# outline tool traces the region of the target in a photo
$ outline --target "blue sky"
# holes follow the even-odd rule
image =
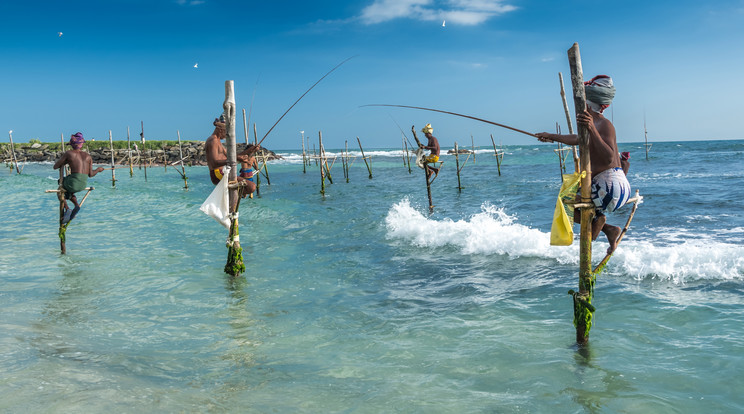
[[[316,144],[320,130],[327,148],[356,147],[356,136],[369,148],[401,146],[400,124],[410,138],[410,127],[431,123],[443,146],[469,144],[472,134],[477,145],[490,145],[489,133],[505,144],[534,143],[534,138],[468,120],[423,111],[387,108],[359,108],[366,104],[380,103],[422,106],[469,114],[529,131],[555,131],[556,121],[567,132],[559,91],[558,72],[562,72],[570,95],[570,77],[566,52],[575,41],[580,45],[585,79],[599,73],[613,76],[617,90],[615,102],[605,113],[615,121],[619,142],[642,142],[645,114],[650,141],[726,139],[744,139],[744,117],[739,113],[744,87],[744,0],[676,1],[415,0],[285,1],[260,2],[219,0],[69,0],[0,3],[0,83],[0,142],[8,142],[7,130],[13,130],[14,142],[53,141],[81,130],[87,138],[107,139],[110,129],[115,139],[126,139],[127,125],[136,138],[143,120],[147,139],[176,139],[177,129],[183,139],[205,139],[212,130],[211,122],[222,110],[225,80],[234,80],[239,117],[238,140],[243,142],[242,108],[251,113],[260,137],[305,90],[339,62],[356,55],[312,90],[277,126],[263,144],[270,149],[300,149],[302,131]]]

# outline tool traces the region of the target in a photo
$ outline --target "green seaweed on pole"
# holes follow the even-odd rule
[[[234,277],[236,277],[245,272],[245,267],[242,254],[243,250],[239,242],[239,229],[237,220],[233,220],[231,224],[229,236],[227,245],[228,251],[226,264],[224,268],[224,272]],[[237,204],[235,211],[237,214],[238,208]]]

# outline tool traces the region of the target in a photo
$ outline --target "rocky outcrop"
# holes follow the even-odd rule
[[[152,148],[148,145],[144,152],[141,148],[137,151],[131,149],[133,162],[138,165],[141,161],[156,165],[178,163],[181,159],[178,145],[160,145],[154,144]],[[15,156],[17,160],[29,162],[54,162],[62,155],[58,150],[59,144],[50,149],[50,144],[38,143],[32,144],[15,144]],[[206,159],[203,141],[192,141],[182,143],[183,160],[185,165],[206,165]],[[89,145],[86,149],[90,154],[94,164],[103,164],[107,165],[111,163],[111,149],[94,147],[92,150]],[[115,164],[129,164],[128,149],[114,149]],[[263,147],[259,153],[269,160],[283,159],[281,156]],[[0,150],[3,160],[10,160],[10,144],[4,144]],[[237,144],[238,153],[245,149],[246,144]]]

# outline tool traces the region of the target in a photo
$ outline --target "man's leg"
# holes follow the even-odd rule
[[[608,224],[603,224],[602,230],[605,234],[607,236],[610,247],[607,250],[607,254],[613,253],[616,248],[618,244],[618,239],[622,231],[620,227]]]
[[[606,221],[606,216],[601,213],[596,213],[596,214],[592,222],[592,241],[596,240],[599,234],[603,229],[605,225]]]

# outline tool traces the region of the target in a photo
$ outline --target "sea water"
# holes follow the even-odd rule
[[[67,255],[59,254],[57,197],[43,190],[56,188],[57,172],[48,164],[26,164],[21,175],[0,171],[2,222],[0,261],[0,412],[32,412],[473,413],[642,412],[687,413],[744,411],[744,244],[744,141],[655,142],[646,161],[643,144],[620,144],[620,151],[631,151],[630,184],[644,197],[628,232],[596,284],[594,321],[587,348],[576,347],[570,289],[578,288],[578,241],[567,247],[549,246],[549,231],[560,181],[558,158],[552,145],[506,146],[500,176],[492,149],[482,148],[474,156],[460,156],[460,188],[454,156],[442,154],[443,168],[431,187],[434,210],[429,215],[424,173],[414,166],[410,172],[399,149],[366,150],[372,176],[357,151],[346,182],[338,157],[322,195],[320,169],[314,162],[304,168],[298,151],[277,151],[286,159],[269,163],[270,186],[262,176],[260,195],[240,203],[240,236],[247,272],[236,280],[224,274],[226,229],[198,209],[213,189],[206,167],[185,167],[189,189],[173,167],[140,169],[117,169],[115,188],[108,170],[88,180],[95,189],[67,230]],[[595,264],[609,245],[602,235],[593,245]],[[624,225],[630,206],[609,217],[609,223]]]

